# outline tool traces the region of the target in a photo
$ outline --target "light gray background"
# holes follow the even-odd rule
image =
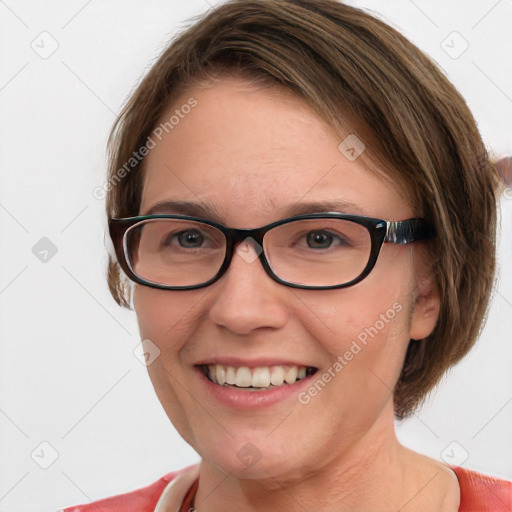
[[[49,511],[143,486],[170,471],[198,461],[197,455],[179,438],[157,401],[144,367],[133,354],[139,340],[134,314],[119,308],[109,296],[104,277],[106,260],[103,247],[103,203],[93,197],[92,190],[104,183],[105,143],[109,128],[127,95],[173,34],[192,16],[204,12],[213,0],[119,1],[81,0],[35,1],[0,0],[0,143],[2,180],[0,191],[1,260],[0,265],[1,346],[0,369],[0,512]],[[452,371],[437,392],[413,419],[398,427],[400,438],[410,447],[439,459],[512,479],[512,345],[511,341],[512,311],[512,193],[502,197],[502,234],[500,240],[500,276],[487,324],[479,344],[470,357]],[[490,149],[497,154],[512,153],[512,0],[398,0],[394,1],[358,0],[350,3],[374,10],[437,60],[468,101]],[[43,257],[48,244],[46,237],[56,246],[57,254],[48,253],[46,263],[35,256],[34,251]]]

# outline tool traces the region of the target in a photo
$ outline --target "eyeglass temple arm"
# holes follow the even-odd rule
[[[387,229],[384,241],[397,244],[406,244],[416,241],[429,239],[434,235],[434,231],[432,227],[428,225],[424,219],[416,218],[403,221],[387,221]]]

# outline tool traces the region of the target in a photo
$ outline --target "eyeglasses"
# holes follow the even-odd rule
[[[383,243],[405,244],[431,238],[435,232],[424,219],[416,218],[398,221],[388,221],[367,217],[330,212],[306,214],[288,218],[255,229],[232,229],[212,221],[183,215],[151,215],[109,220],[109,230],[119,264],[127,276],[134,282],[159,289],[178,290],[196,289],[210,285],[222,277],[230,266],[236,245],[238,254],[251,263],[257,256],[268,275],[277,282],[287,286],[306,289],[330,289],[347,287],[356,284],[366,277],[374,267]],[[251,245],[254,252],[249,251]]]

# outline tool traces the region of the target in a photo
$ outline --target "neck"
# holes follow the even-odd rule
[[[200,468],[199,486],[194,505],[197,512],[218,512],[232,509],[241,512],[251,512],[263,510],[281,511],[298,510],[314,510],[318,512],[337,510],[345,512],[378,510],[382,512],[401,510],[418,492],[421,487],[418,469],[418,456],[398,443],[392,420],[391,427],[376,426],[348,449],[333,456],[324,454],[331,458],[320,467],[302,468],[292,468],[288,473],[278,472],[280,468],[266,468],[264,478],[254,479],[239,478],[223,472],[217,467],[203,461]],[[329,452],[335,451],[337,447],[330,447]]]

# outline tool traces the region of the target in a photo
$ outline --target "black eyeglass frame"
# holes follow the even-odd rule
[[[258,228],[250,229],[240,229],[230,228],[211,220],[191,216],[174,214],[160,214],[110,219],[108,224],[110,235],[119,264],[129,279],[139,284],[158,289],[171,290],[188,290],[202,288],[214,283],[222,277],[229,267],[233,257],[235,246],[251,236],[262,249],[258,257],[266,273],[275,281],[286,286],[303,289],[316,289],[320,290],[345,288],[356,284],[364,279],[374,268],[383,243],[406,244],[417,241],[431,239],[435,234],[434,229],[423,218],[414,218],[397,221],[387,221],[370,217],[333,212],[300,215],[283,219]],[[288,223],[300,220],[324,218],[341,219],[350,221],[363,226],[368,230],[371,240],[371,248],[369,260],[363,271],[354,279],[344,284],[325,286],[316,286],[293,283],[282,279],[274,273],[267,260],[263,246],[263,239],[266,233],[275,227]],[[206,282],[195,285],[185,286],[175,286],[156,283],[142,278],[134,272],[126,256],[127,249],[125,235],[128,229],[141,222],[154,219],[176,219],[194,221],[215,227],[224,234],[226,241],[225,258],[216,275]]]

